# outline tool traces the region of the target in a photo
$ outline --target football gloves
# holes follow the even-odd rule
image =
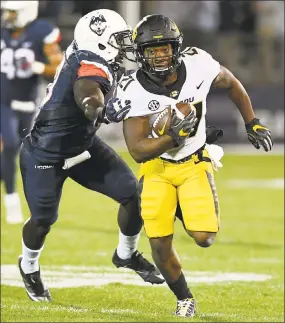
[[[168,135],[171,136],[174,144],[174,148],[179,146],[185,142],[186,138],[188,138],[195,125],[197,121],[194,110],[190,110],[192,111],[183,119],[180,119],[177,115],[175,110],[173,110],[172,113],[172,117],[170,127],[168,131]]]
[[[219,138],[223,136],[223,130],[221,129],[219,129],[212,125],[210,125],[206,127],[206,143],[210,145],[216,143],[219,139]]]
[[[271,133],[267,127],[263,126],[257,118],[254,118],[251,122],[245,125],[249,141],[251,142],[256,149],[260,149],[260,146],[263,146],[264,150],[267,152],[271,150],[273,145],[272,136],[271,138]]]
[[[108,124],[109,123],[118,123],[122,121],[126,116],[131,108],[131,102],[132,101],[128,100],[123,101],[118,98],[111,98],[107,103],[104,109],[103,122]]]

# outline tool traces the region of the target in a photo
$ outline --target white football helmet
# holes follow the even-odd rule
[[[88,13],[79,20],[74,31],[74,38],[78,49],[90,51],[104,58],[108,63],[119,62],[123,57],[128,58],[126,53],[132,50],[131,43],[131,39],[132,31],[125,21],[117,12],[106,9],[100,9]]]
[[[38,13],[39,1],[1,1],[2,21],[2,25],[6,28],[12,29],[17,28],[23,28],[28,24],[33,21],[38,17]],[[16,11],[16,16],[11,15],[11,11]]]

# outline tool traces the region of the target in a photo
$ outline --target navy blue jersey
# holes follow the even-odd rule
[[[1,95],[1,104],[10,105],[13,100],[26,102],[31,101],[35,102],[37,95],[37,88],[40,75],[34,74],[31,70],[31,64],[36,61],[47,63],[43,50],[44,44],[52,43],[58,40],[60,36],[59,29],[55,27],[47,21],[41,19],[37,19],[25,27],[23,31],[18,38],[12,38],[10,29],[1,28],[1,80],[6,80],[5,84],[1,85],[1,92],[4,91],[4,96]]]
[[[29,137],[25,139],[25,144],[29,145],[35,157],[41,161],[55,163],[65,158],[72,157],[81,153],[90,147],[95,134],[95,129],[92,122],[84,115],[82,110],[78,107],[74,98],[73,85],[80,78],[87,78],[92,79],[100,84],[104,96],[111,96],[116,83],[115,76],[111,68],[105,60],[99,56],[89,51],[80,51],[76,49],[72,43],[67,50],[63,59],[57,70],[54,80],[47,88],[47,94],[42,103],[33,128]]]

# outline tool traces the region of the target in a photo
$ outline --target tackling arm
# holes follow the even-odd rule
[[[167,150],[173,148],[174,146],[172,138],[168,135],[164,135],[158,138],[148,138],[151,131],[148,117],[144,116],[145,117],[138,117],[130,118],[124,121],[123,127],[123,131],[125,139],[129,152],[133,158],[137,163],[141,163],[159,156]]]
[[[73,88],[74,92],[74,97],[76,102],[78,106],[84,113],[86,117],[90,120],[96,122],[97,120],[101,123],[103,118],[104,100],[104,96],[101,90],[99,82],[85,78],[81,78],[76,81]]]

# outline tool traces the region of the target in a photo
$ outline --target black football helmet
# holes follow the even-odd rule
[[[134,54],[139,68],[145,72],[160,78],[164,78],[168,75],[172,74],[181,63],[180,55],[183,39],[183,34],[179,30],[175,23],[169,18],[158,14],[148,15],[141,20],[133,30]],[[150,64],[150,59],[144,56],[145,48],[155,46],[167,45],[169,43],[172,47],[172,58],[167,68],[161,69],[156,68],[154,63]]]

